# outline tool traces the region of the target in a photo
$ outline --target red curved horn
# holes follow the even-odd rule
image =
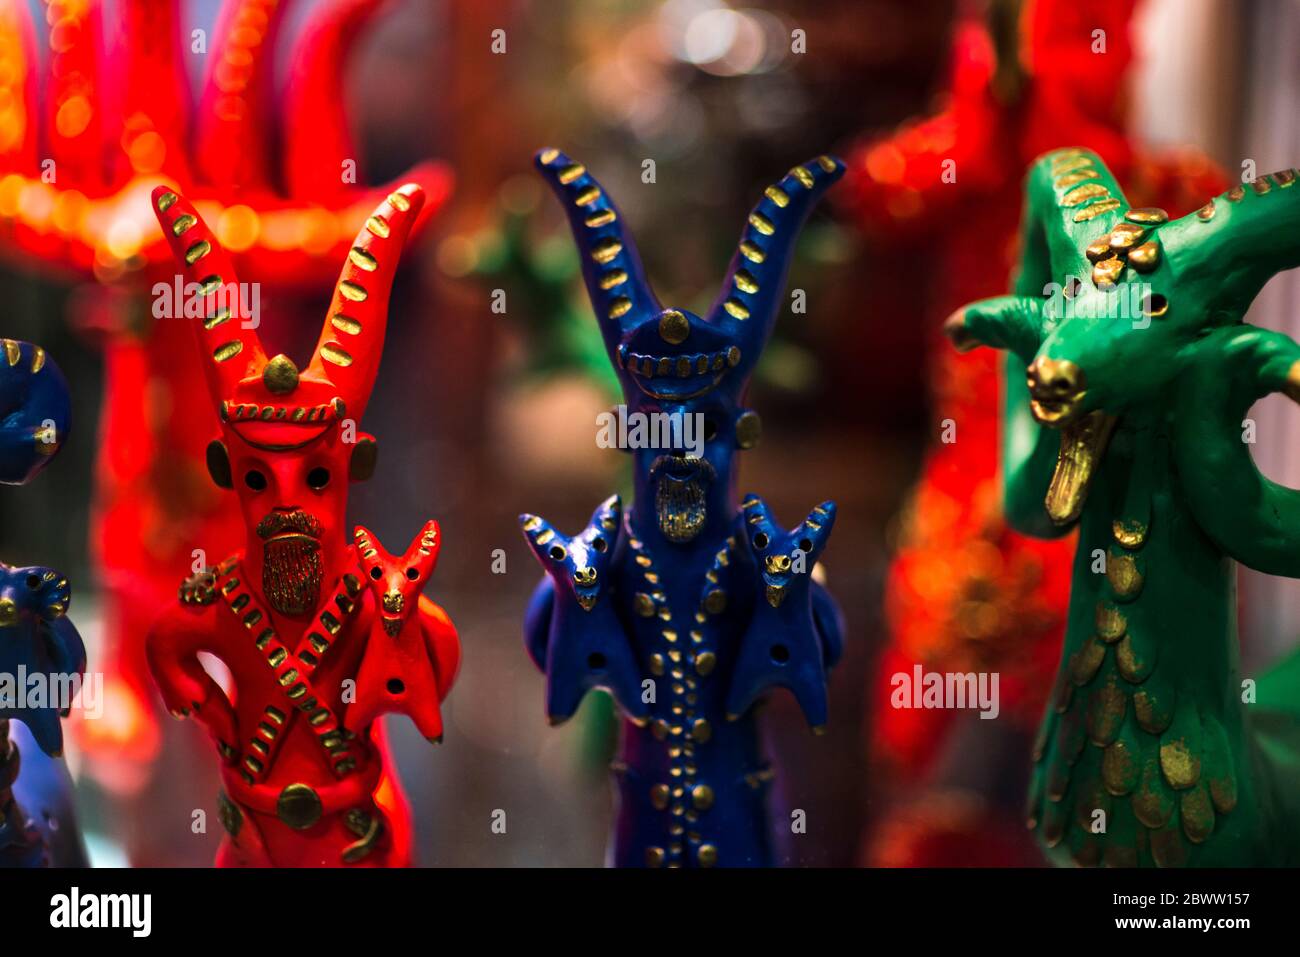
[[[205,180],[215,187],[265,187],[271,180],[269,151],[248,146],[267,142],[267,106],[272,94],[272,70],[275,42],[287,5],[269,0],[226,0],[219,13],[211,56],[211,64],[200,100],[195,165]]]
[[[237,313],[238,292],[226,297],[233,309],[218,303],[215,293],[225,285],[228,293],[238,288],[238,281],[232,262],[211,231],[187,200],[168,187],[157,187],[152,192],[152,205],[175,259],[181,266],[185,285],[197,283],[204,297],[203,319],[192,321],[213,400],[218,405],[234,393],[236,385],[248,375],[260,372],[267,362],[257,333]],[[182,311],[184,303],[176,303],[176,308]]]
[[[286,185],[291,196],[321,199],[346,193],[353,188],[343,181],[341,163],[350,159],[355,163],[359,156],[342,109],[344,69],[353,47],[365,34],[364,28],[382,4],[376,0],[331,0],[314,13],[294,45],[292,67],[283,110]]]
[[[343,266],[315,352],[305,376],[332,381],[351,418],[359,421],[373,386],[382,353],[391,287],[404,241],[424,202],[423,190],[415,183],[406,183],[388,196],[375,210],[359,232]]]

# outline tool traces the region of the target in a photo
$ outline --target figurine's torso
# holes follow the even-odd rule
[[[720,538],[714,543],[692,543],[693,561],[682,562],[678,547],[662,542],[654,551],[629,528],[617,561],[617,609],[644,674],[655,681],[650,721],[644,728],[625,720],[620,762],[616,766],[621,800],[612,855],[617,866],[760,866],[772,863],[766,811],[766,790],[772,772],[762,757],[754,710],[731,721],[726,714],[727,681],[755,599],[752,580],[734,573],[737,555],[733,538]]]
[[[223,753],[222,821],[232,838],[223,849],[220,863],[335,866],[344,863],[388,863],[390,829],[373,796],[383,770],[383,755],[373,744],[369,727],[352,731],[342,725],[375,613],[373,596],[362,586],[359,572],[349,572],[323,593],[320,605],[311,619],[291,620],[271,613],[258,588],[246,580],[237,555],[214,570],[211,594],[202,614],[209,633],[201,648],[222,660],[230,670],[237,731],[234,753]]]
[[[1264,846],[1264,806],[1255,790],[1254,758],[1237,659],[1235,565],[1208,539],[1186,506],[1170,456],[1171,437],[1164,428],[1119,425],[1082,515],[1064,653],[1054,692],[1038,736],[1029,814],[1052,861],[1125,866],[1228,865],[1276,863],[1281,849]]]

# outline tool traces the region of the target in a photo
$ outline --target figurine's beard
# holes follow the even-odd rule
[[[655,499],[657,519],[660,531],[670,542],[683,543],[693,540],[703,530],[707,517],[706,493],[708,484],[714,477],[713,467],[706,460],[693,456],[661,456],[650,468],[651,477],[657,476]]]
[[[272,512],[258,524],[257,533],[263,540],[262,587],[264,596],[274,610],[284,615],[297,616],[314,611],[318,604],[323,578],[323,566],[320,541],[321,523],[314,517],[300,510],[289,512]]]

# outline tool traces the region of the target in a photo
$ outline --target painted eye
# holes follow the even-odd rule
[[[606,552],[608,548],[608,545],[605,539],[598,537],[592,541],[592,545],[595,550],[600,553]]]
[[[39,576],[34,574],[30,574],[26,576],[25,581],[27,588],[33,591],[37,590],[40,586],[41,580]]]
[[[379,581],[382,577],[382,570],[378,567],[373,567],[370,572],[370,577],[374,580]]]
[[[250,469],[246,474],[244,478],[245,483],[249,489],[259,492],[267,489],[267,478],[260,470],[254,469]]]
[[[415,581],[418,577],[418,573],[417,569],[413,568],[408,568],[405,573],[408,580]]]
[[[328,469],[324,467],[315,467],[307,475],[306,480],[307,484],[311,489],[319,491],[328,485],[331,477]]]

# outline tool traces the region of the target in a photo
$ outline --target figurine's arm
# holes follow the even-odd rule
[[[957,310],[946,322],[943,330],[961,352],[983,345],[1007,351],[1002,402],[1002,456],[1004,480],[1004,513],[1010,526],[1026,534],[1046,539],[1066,535],[1072,527],[1055,524],[1044,509],[1044,501],[1060,451],[1060,431],[1044,428],[1032,418],[1024,370],[1033,360],[1050,320],[1044,301],[1031,295],[1008,295],[979,301]]]
[[[1278,391],[1300,403],[1300,345],[1281,333],[1240,325],[1221,329],[1201,339],[1188,350],[1191,357],[1185,374],[1179,380],[1181,414],[1172,422],[1175,433],[1174,452],[1180,478],[1196,520],[1209,537],[1233,559],[1268,574],[1300,578],[1300,492],[1271,481],[1258,471],[1242,432],[1247,411],[1256,400]]]
[[[68,386],[60,371],[40,347],[11,340],[1,340],[4,354],[0,363],[0,484],[24,484],[48,464],[68,435],[70,410]]]
[[[87,664],[85,645],[77,629],[70,619],[62,614],[44,624],[50,631],[54,640],[48,644],[52,662],[52,672],[56,674],[83,674]]]
[[[526,649],[532,661],[539,670],[545,673],[547,652],[553,609],[555,601],[555,589],[550,577],[544,575],[531,596],[525,613],[524,628]]]
[[[443,609],[425,596],[421,596],[419,602],[420,620],[423,637],[429,657],[435,668],[439,701],[446,700],[458,674],[461,658],[461,646],[456,628]]]
[[[752,617],[742,639],[727,698],[727,714],[732,721],[747,711],[762,692],[773,687],[785,687],[793,693],[810,724],[819,732],[828,720],[826,672],[840,652],[838,613],[824,591],[816,601],[811,571],[829,539],[837,511],[833,502],[823,502],[801,523],[787,533],[776,526],[764,501],[753,494],[747,496],[738,520],[738,537],[742,539],[759,587]],[[836,648],[827,648],[828,635]]]
[[[821,638],[827,672],[834,667],[842,656],[844,648],[844,624],[843,615],[838,604],[823,585],[814,579],[811,586],[814,623]]]
[[[613,558],[621,525],[621,501],[615,495],[598,507],[584,532],[566,539],[539,516],[521,515],[521,524],[528,542],[549,577],[551,586],[549,602],[544,592],[535,593],[526,625],[529,654],[539,663],[543,662],[547,679],[546,710],[553,725],[572,716],[588,690],[598,687],[607,688],[632,721],[644,721],[650,713],[641,696],[641,676],[627,635],[612,603]],[[539,636],[542,621],[546,621],[545,639]]]
[[[234,711],[223,690],[204,669],[198,657],[198,651],[206,650],[212,626],[205,609],[182,606],[170,608],[155,625],[146,641],[146,657],[151,672],[169,711],[178,718],[187,717],[191,713],[207,727],[227,760],[234,760],[235,744],[240,740]]]

